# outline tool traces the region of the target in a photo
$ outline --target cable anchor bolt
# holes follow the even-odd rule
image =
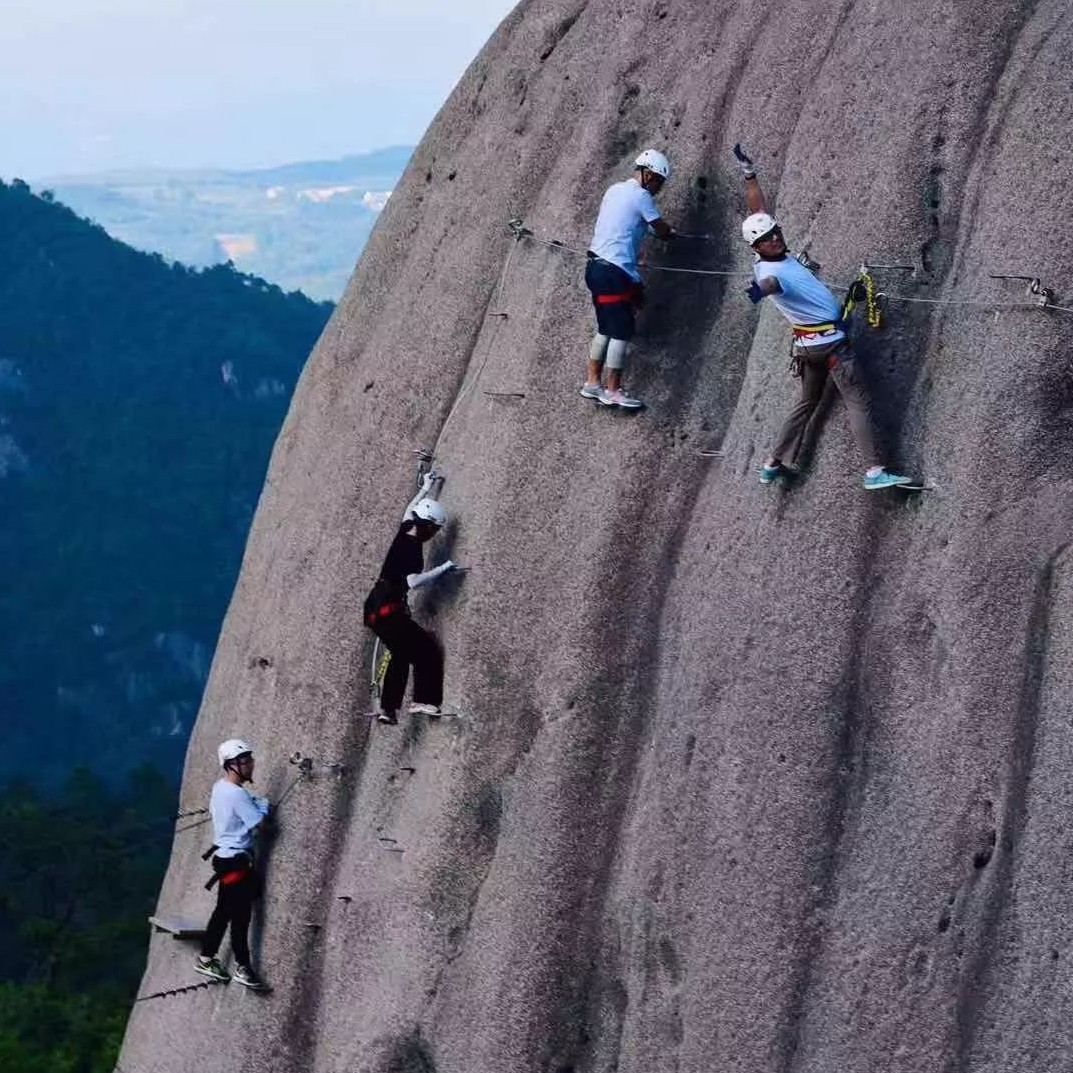
[[[517,242],[526,237],[532,237],[533,231],[525,226],[521,218],[515,217],[508,220],[507,225]]]
[[[1054,293],[1052,289],[1044,285],[1039,277],[1014,274],[989,274],[989,278],[1000,280],[1009,280],[1021,282],[1028,284],[1026,291],[1027,295],[1036,299],[1035,304],[1041,307],[1046,307],[1054,302]]]
[[[305,756],[297,750],[289,759],[290,763],[298,767],[300,776],[305,777],[312,775],[313,763],[313,758]]]

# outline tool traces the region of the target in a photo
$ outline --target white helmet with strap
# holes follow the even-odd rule
[[[417,503],[412,512],[414,520],[425,521],[440,527],[447,524],[447,516],[445,511],[438,501],[427,497],[422,499]]]
[[[245,754],[252,754],[253,750],[251,745],[242,739],[229,739],[221,744],[218,748],[218,757],[220,766],[226,768],[230,762]]]
[[[646,149],[635,159],[635,168],[648,170],[659,176],[664,180],[669,180],[671,173],[671,167],[669,159],[660,151],[653,149]]]
[[[777,220],[772,216],[762,211],[749,216],[742,222],[742,232],[744,240],[751,246],[779,226]]]

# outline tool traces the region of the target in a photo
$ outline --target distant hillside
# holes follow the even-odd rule
[[[271,449],[300,369],[332,309],[225,266],[196,271],[126,247],[67,209],[17,183],[0,186],[0,572],[0,720],[5,732],[0,778],[20,769],[37,778],[62,774],[76,758],[104,771],[150,757],[174,770],[182,755]]]
[[[295,163],[262,170],[230,171],[221,170],[117,172],[85,176],[57,177],[41,181],[61,201],[104,227],[111,235],[139,249],[161,253],[165,258],[199,266],[232,261],[237,267],[270,280],[289,290],[297,289],[316,299],[338,299],[379,213],[402,172],[412,150],[408,147],[394,147],[331,161]]]

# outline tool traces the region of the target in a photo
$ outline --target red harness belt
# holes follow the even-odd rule
[[[219,876],[219,883],[224,886],[231,885],[240,881],[249,874],[250,869],[244,869],[242,870],[230,871]]]
[[[622,302],[631,302],[635,300],[635,292],[630,292],[607,295],[601,295],[595,296],[595,300],[596,304],[610,304]]]
[[[371,625],[378,620],[403,610],[405,605],[401,602],[394,602],[385,604],[371,612],[366,616],[366,624]]]

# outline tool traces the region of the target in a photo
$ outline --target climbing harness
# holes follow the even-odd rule
[[[402,601],[389,601],[365,615],[365,622],[366,626],[372,627],[377,621],[381,619],[405,610],[406,606]]]
[[[805,325],[792,325],[793,335],[797,338],[828,334],[837,330],[845,331],[847,327],[846,321],[840,318],[838,320],[824,323]]]
[[[608,294],[594,295],[593,300],[598,305],[604,305],[626,303],[638,305],[643,297],[643,288],[641,284],[631,281],[624,291]],[[614,268],[618,267],[596,255],[593,251],[589,250],[586,254],[588,260],[596,262],[601,265],[607,265]]]
[[[226,860],[238,866],[223,872],[214,872],[212,876],[204,885],[205,890],[211,890],[219,882],[221,886],[230,886],[242,880],[254,871],[254,863],[251,854],[242,853]],[[214,845],[209,851],[210,855],[219,847]],[[241,864],[238,863],[241,857]]]

